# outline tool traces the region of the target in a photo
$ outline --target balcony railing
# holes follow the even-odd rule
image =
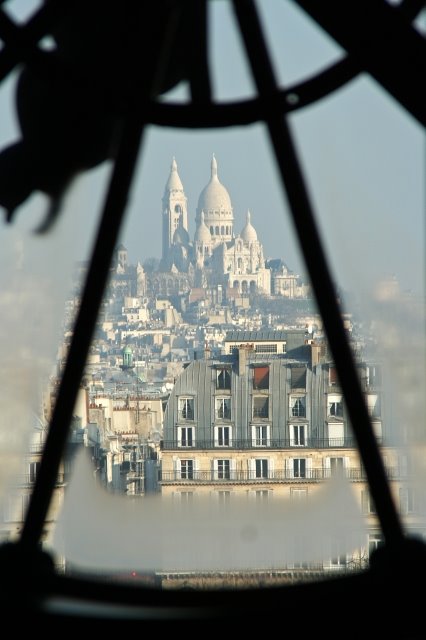
[[[29,474],[21,474],[15,478],[15,486],[20,487],[25,486],[23,487],[35,485],[36,480],[36,476]],[[58,473],[55,486],[61,485],[65,483],[67,479],[64,473]]]
[[[290,469],[276,469],[260,476],[257,475],[255,471],[243,470],[225,472],[221,471],[195,471],[182,473],[178,470],[172,471],[162,471],[160,479],[160,484],[175,483],[217,483],[221,484],[256,483],[261,484],[267,482],[275,482],[282,483],[293,482],[297,483],[304,482],[317,482],[326,480],[332,477],[340,476],[352,481],[366,481],[367,477],[365,471],[361,468],[349,468],[336,471],[330,469],[320,468],[313,468],[297,473]],[[386,470],[388,477],[394,480],[400,480],[407,479],[407,471],[392,467]]]
[[[193,437],[191,446],[183,447],[181,441],[175,440],[162,440],[162,450],[186,449],[199,450],[222,449],[222,448],[234,450],[263,449],[323,449],[346,448],[356,448],[356,443],[355,438],[351,437],[337,438],[306,438],[305,445],[297,444],[288,438],[273,438],[265,439],[263,444],[259,445],[252,439],[230,439],[228,444],[220,444],[218,440],[208,439],[200,440]]]

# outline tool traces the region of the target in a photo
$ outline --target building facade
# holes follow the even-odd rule
[[[198,201],[195,218],[196,227],[193,239],[189,235],[187,200],[174,157],[162,200],[163,243],[160,272],[180,274],[185,273],[190,275],[191,284],[196,287],[207,287],[222,286],[225,291],[230,288],[246,294],[257,292],[270,295],[271,291],[271,270],[266,267],[262,244],[258,239],[256,231],[251,221],[251,212],[247,212],[245,225],[239,234],[235,234],[233,208],[229,192],[219,179],[217,159],[212,155],[210,180],[201,192]]]
[[[162,199],[162,259],[146,272],[140,263],[135,266],[129,264],[127,250],[122,244],[117,247],[111,267],[108,292],[116,296],[148,296],[152,298],[160,296],[178,299],[188,298],[193,290],[204,290],[211,301],[232,302],[237,297],[246,298],[251,295],[272,296],[291,299],[305,299],[311,296],[310,286],[302,281],[301,277],[291,271],[281,259],[266,260],[263,247],[252,221],[252,213],[248,210],[245,216],[245,223],[239,233],[235,231],[234,210],[229,192],[219,179],[217,161],[214,154],[211,161],[210,180],[200,193],[195,214],[195,232],[191,238],[189,227],[188,199],[178,172],[177,161],[173,158]]]
[[[326,481],[344,477],[365,529],[361,545],[349,553],[347,549],[339,552],[330,547],[329,555],[319,564],[302,563],[305,569],[320,570],[358,568],[367,564],[370,553],[382,540],[366,477],[351,427],[335,366],[327,356],[323,345],[315,344],[303,330],[228,332],[223,356],[196,360],[190,363],[177,380],[168,402],[164,419],[164,436],[161,458],[161,489],[163,498],[185,503],[205,499],[232,504],[236,499],[287,505],[304,503],[307,513],[315,507]],[[384,409],[381,365],[376,361],[360,360],[357,365],[374,432],[381,447],[395,500],[410,527],[417,531],[421,530],[425,522],[419,494],[410,483],[410,462],[406,450],[395,446],[395,438],[385,429],[386,419]],[[292,562],[281,570],[295,569],[299,564]],[[308,537],[316,537],[315,529],[303,532]]]

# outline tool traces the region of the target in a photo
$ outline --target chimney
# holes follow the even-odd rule
[[[311,362],[312,366],[318,365],[320,361],[321,351],[321,345],[314,342],[312,342],[311,345]]]

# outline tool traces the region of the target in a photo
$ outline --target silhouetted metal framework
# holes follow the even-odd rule
[[[145,624],[173,623],[178,631],[186,624],[231,623],[249,630],[256,621],[265,626],[269,619],[283,630],[302,630],[305,635],[327,625],[330,637],[365,637],[364,632],[383,632],[395,638],[418,638],[426,633],[415,611],[422,609],[416,574],[423,578],[426,570],[425,545],[419,540],[406,538],[397,513],[356,372],[353,355],[346,336],[325,253],[319,237],[315,216],[286,115],[325,97],[361,73],[368,74],[422,126],[426,126],[425,87],[426,72],[425,39],[412,25],[425,3],[407,0],[397,5],[378,0],[298,0],[294,1],[348,53],[338,62],[304,82],[285,88],[278,86],[254,0],[235,0],[231,2],[257,91],[254,99],[218,104],[212,95],[207,51],[208,17],[206,0],[165,1],[164,39],[154,63],[149,86],[127,85],[128,92],[108,93],[108,112],[121,121],[120,134],[113,159],[114,164],[72,340],[32,497],[20,541],[0,547],[0,558],[3,566],[1,590],[5,614],[23,609],[29,620],[57,625],[58,630],[69,624],[121,624],[137,620]],[[269,139],[324,326],[386,544],[372,556],[368,571],[359,575],[294,586],[247,590],[193,591],[160,591],[154,588],[114,585],[55,574],[51,559],[39,549],[43,527],[67,439],[75,402],[95,327],[113,253],[125,213],[128,194],[146,125],[206,129],[240,126],[263,121]],[[49,53],[38,48],[38,42],[61,22],[69,10],[83,22],[90,2],[50,0],[23,24],[16,24],[0,8],[0,36],[5,45],[0,53],[0,80],[19,65],[49,68]],[[189,81],[191,98],[187,104],[162,103],[157,99],[178,45],[178,33],[183,27],[190,36],[182,77]],[[81,78],[65,65],[61,71],[77,89]],[[132,73],[138,70],[138,44],[127,62]],[[68,599],[75,611],[55,606],[56,598]],[[103,8],[111,4],[96,3],[101,27]],[[144,3],[147,25],[150,20],[149,3]],[[388,602],[383,612],[371,603]],[[360,608],[369,609],[368,621],[361,616]],[[88,613],[79,603],[94,607]],[[93,90],[85,86],[86,96]]]

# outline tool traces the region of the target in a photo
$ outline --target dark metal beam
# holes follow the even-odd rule
[[[426,125],[426,93],[424,89],[426,77],[426,39],[416,29],[403,6],[393,5],[384,0],[347,0],[340,2],[329,0],[293,0],[321,27],[355,60],[359,67],[374,78],[404,108],[423,125]]]

